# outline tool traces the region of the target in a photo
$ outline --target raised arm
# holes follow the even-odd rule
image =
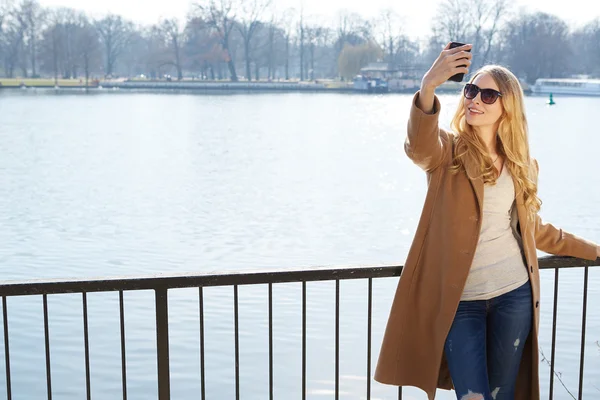
[[[431,171],[441,164],[443,159],[445,146],[449,141],[448,136],[438,125],[440,106],[439,100],[435,96],[433,103],[433,113],[428,113],[424,111],[418,106],[420,97],[422,92],[420,91],[415,94],[410,113],[407,130],[407,135],[404,146],[407,156],[417,165],[426,171]]]
[[[456,73],[468,73],[468,68],[471,63],[471,45],[466,45],[450,49],[450,42],[439,56],[423,78],[419,92],[414,97],[409,118],[405,150],[409,158],[426,171],[431,171],[442,163],[444,152],[444,147],[449,141],[447,133],[439,128],[438,122],[440,109],[440,103],[435,94],[435,89]]]

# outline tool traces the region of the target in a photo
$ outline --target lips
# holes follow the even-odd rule
[[[483,114],[483,112],[477,109],[469,107],[468,110],[469,111],[473,114],[479,115]]]

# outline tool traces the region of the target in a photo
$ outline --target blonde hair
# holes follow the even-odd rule
[[[512,176],[518,189],[518,194],[522,194],[529,219],[533,221],[541,206],[541,201],[537,195],[537,186],[529,151],[528,126],[524,107],[523,92],[517,77],[505,67],[494,65],[489,65],[481,68],[473,76],[470,81],[472,83],[476,77],[482,74],[487,74],[494,80],[502,94],[497,101],[502,101],[503,112],[500,118],[496,137],[498,153],[505,157],[505,164]],[[466,121],[464,101],[463,97],[451,123],[452,129],[457,133],[455,141],[455,154],[451,170],[456,173],[461,170],[465,170],[464,165],[466,159],[479,166],[484,183],[495,184],[498,174],[488,153],[486,146],[480,137]]]

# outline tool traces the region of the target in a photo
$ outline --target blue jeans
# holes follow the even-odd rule
[[[514,400],[515,385],[524,346],[530,332],[532,323],[532,297],[530,281],[508,293],[489,300],[473,301],[461,301],[445,343],[445,353],[458,400],[482,399],[487,400]]]

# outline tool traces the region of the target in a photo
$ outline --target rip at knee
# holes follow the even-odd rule
[[[469,392],[469,393],[461,397],[461,400],[484,400],[484,396],[482,394],[478,393],[474,393],[470,391]]]
[[[491,394],[493,399],[495,400],[500,390],[500,387],[497,387]]]

